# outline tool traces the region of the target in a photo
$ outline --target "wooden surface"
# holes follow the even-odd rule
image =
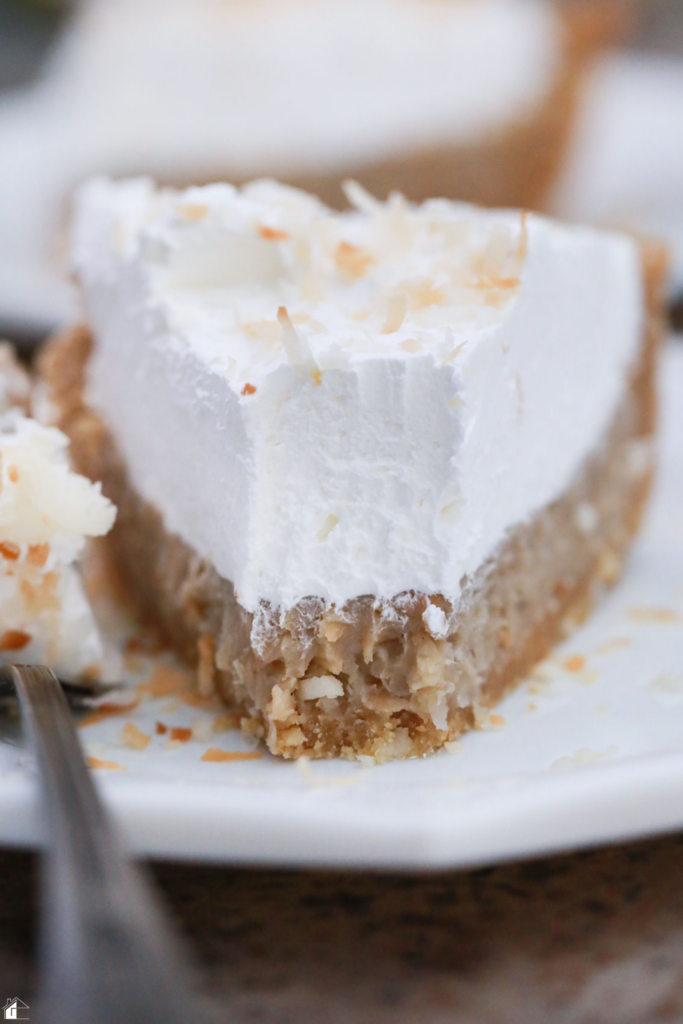
[[[644,48],[675,54],[683,54],[683,0],[637,0],[641,19],[641,36],[640,43]]]
[[[237,1024],[531,1024],[669,1024],[683,1020],[683,838],[673,838],[481,871],[418,877],[230,870],[172,865],[155,866],[154,874],[198,958],[204,984],[212,993],[221,1021]],[[0,852],[0,1007],[8,996],[18,995],[31,1006],[34,997],[36,892],[34,859],[27,854]],[[30,1020],[42,1020],[33,1006]]]

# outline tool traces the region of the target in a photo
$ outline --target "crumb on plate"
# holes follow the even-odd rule
[[[120,771],[128,771],[125,767],[113,761],[102,760],[88,755],[87,760],[88,766],[93,769],[102,769]]]
[[[132,722],[126,722],[123,727],[122,736],[124,745],[132,749],[139,750],[144,750],[149,744],[152,736],[144,732],[136,725]]]
[[[202,761],[219,763],[224,762],[237,762],[261,759],[262,754],[257,752],[225,751],[218,748],[208,748],[201,757]]]

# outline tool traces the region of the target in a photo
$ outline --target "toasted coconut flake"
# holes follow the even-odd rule
[[[426,278],[419,278],[408,282],[404,286],[409,298],[412,311],[418,311],[429,307],[433,305],[442,305],[447,300],[443,290],[435,287],[432,281]]]
[[[400,343],[400,348],[405,351],[409,353],[415,354],[422,351],[422,346],[419,341],[412,339],[407,339]]]
[[[259,226],[257,230],[260,236],[266,240],[277,241],[281,241],[288,240],[290,237],[289,233],[283,230],[273,228],[266,226]]]
[[[31,635],[21,630],[6,630],[0,637],[0,651],[4,652],[9,651],[18,651],[23,649],[30,644],[32,638]]]
[[[286,307],[282,306],[278,309],[277,318],[282,330],[282,341],[290,366],[297,371],[310,375],[318,368],[313,358],[311,350],[304,338],[296,331],[287,311]]]
[[[255,394],[257,390],[255,386],[249,383],[245,383],[241,391],[241,396],[249,396]]]
[[[118,704],[116,703],[105,703],[100,705],[93,711],[78,722],[78,727],[83,728],[88,726],[97,724],[111,717],[130,713],[139,706],[140,700],[137,699],[131,702]]]
[[[26,559],[27,564],[37,568],[43,568],[47,561],[50,551],[50,547],[49,543],[42,543],[29,546]]]
[[[515,277],[481,277],[476,286],[484,290],[495,291],[504,291],[517,289],[520,284],[519,278]]]
[[[213,694],[215,689],[215,646],[213,636],[207,633],[202,635],[199,639],[198,644],[198,674],[197,679],[200,696],[207,697]]]
[[[446,356],[443,363],[447,364],[456,358],[465,347],[467,343],[465,340],[450,350],[450,352]],[[451,333],[450,339],[451,343],[453,340],[452,335]]]
[[[9,561],[14,561],[19,558],[21,551],[19,545],[11,541],[0,542],[0,555]]]
[[[386,335],[395,333],[399,330],[403,323],[408,309],[408,298],[404,290],[391,293],[387,302],[387,312],[385,322],[381,332]]]
[[[172,668],[164,665],[157,665],[148,681],[138,685],[137,690],[138,694],[156,699],[176,695],[181,695],[191,690],[193,683],[192,675],[184,670]]]
[[[581,655],[573,655],[566,658],[563,662],[563,666],[566,671],[574,673],[579,673],[585,668],[586,658]]]
[[[87,761],[88,766],[93,769],[100,769],[127,772],[126,768],[116,762],[107,760],[102,760],[94,757],[88,756]]]
[[[683,622],[683,613],[678,612],[670,609],[653,607],[638,607],[633,608],[629,612],[629,617],[635,621],[646,623],[670,624]]]
[[[382,205],[378,200],[357,181],[351,179],[347,179],[342,182],[342,189],[346,198],[350,205],[360,212],[370,215],[375,215]]]
[[[201,757],[201,761],[219,763],[240,762],[256,760],[262,758],[262,754],[257,752],[225,751],[218,748],[208,748]]]
[[[19,481],[19,470],[17,466],[12,465],[8,467],[8,476],[10,480],[15,483]]]
[[[342,275],[352,280],[358,280],[364,276],[368,268],[377,261],[369,252],[342,240],[339,244],[335,253],[335,264]]]
[[[491,714],[489,717],[489,721],[492,726],[497,727],[501,727],[506,724],[506,720],[502,715],[498,714]]]
[[[138,726],[131,722],[126,722],[123,728],[122,737],[124,745],[132,749],[139,750],[144,750],[149,744],[151,740],[151,735],[144,733]]]
[[[172,741],[177,741],[180,743],[188,743],[192,738],[192,729],[187,727],[172,727],[170,731],[170,737]]]
[[[157,720],[155,727],[155,731],[157,735],[164,735],[168,733],[168,726],[161,722]]]
[[[180,213],[183,218],[190,221],[198,221],[204,219],[209,212],[209,208],[203,204],[185,203],[180,205],[179,210]]]

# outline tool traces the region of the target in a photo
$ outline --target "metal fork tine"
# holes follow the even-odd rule
[[[105,683],[98,680],[77,681],[57,679],[71,707],[79,707],[88,702],[123,688],[126,684],[122,682],[110,683]],[[18,698],[15,682],[9,666],[0,666],[0,703]]]
[[[50,840],[44,875],[43,947],[45,1003],[52,1024],[174,1024],[190,1020],[211,1020],[209,1008],[198,1006],[184,951],[144,875],[125,858],[86,766],[63,690],[53,672],[40,666],[11,666],[9,672],[14,681],[38,766]]]

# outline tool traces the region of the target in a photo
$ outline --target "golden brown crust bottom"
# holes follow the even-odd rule
[[[438,144],[391,155],[385,159],[336,167],[333,172],[287,174],[277,167],[261,167],[256,170],[259,176],[273,175],[285,183],[312,193],[334,208],[342,208],[347,204],[340,184],[346,179],[356,180],[378,198],[386,198],[391,191],[399,191],[415,202],[440,196],[482,205],[543,210],[563,163],[581,100],[584,74],[597,50],[617,35],[624,21],[623,0],[575,0],[563,7],[564,43],[563,56],[553,88],[541,103],[489,137],[470,144]],[[220,169],[216,179],[242,184],[255,175],[233,175],[229,167]]]
[[[160,628],[179,654],[198,664],[203,687],[214,686],[227,701],[241,708],[246,729],[264,737],[272,751],[288,757],[370,756],[378,760],[427,754],[474,726],[478,708],[492,706],[544,657],[571,625],[585,618],[600,591],[618,577],[628,545],[638,526],[651,479],[650,439],[654,430],[656,353],[660,336],[664,263],[661,253],[648,252],[645,260],[650,314],[641,357],[610,430],[571,488],[531,523],[514,529],[493,557],[466,585],[457,609],[440,595],[403,594],[381,606],[371,597],[358,598],[339,609],[312,597],[284,615],[264,606],[255,617],[239,607],[232,586],[178,538],[166,533],[160,514],[133,492],[111,437],[98,417],[82,402],[83,374],[92,342],[86,328],[76,328],[50,343],[40,366],[60,412],[60,426],[70,435],[76,466],[92,478],[102,480],[105,493],[120,507],[117,525],[105,542],[108,556],[140,617]],[[332,677],[344,685],[342,697],[303,700],[301,682],[314,677]],[[449,620],[448,634],[444,640],[430,635],[422,616],[429,602],[440,606]]]

